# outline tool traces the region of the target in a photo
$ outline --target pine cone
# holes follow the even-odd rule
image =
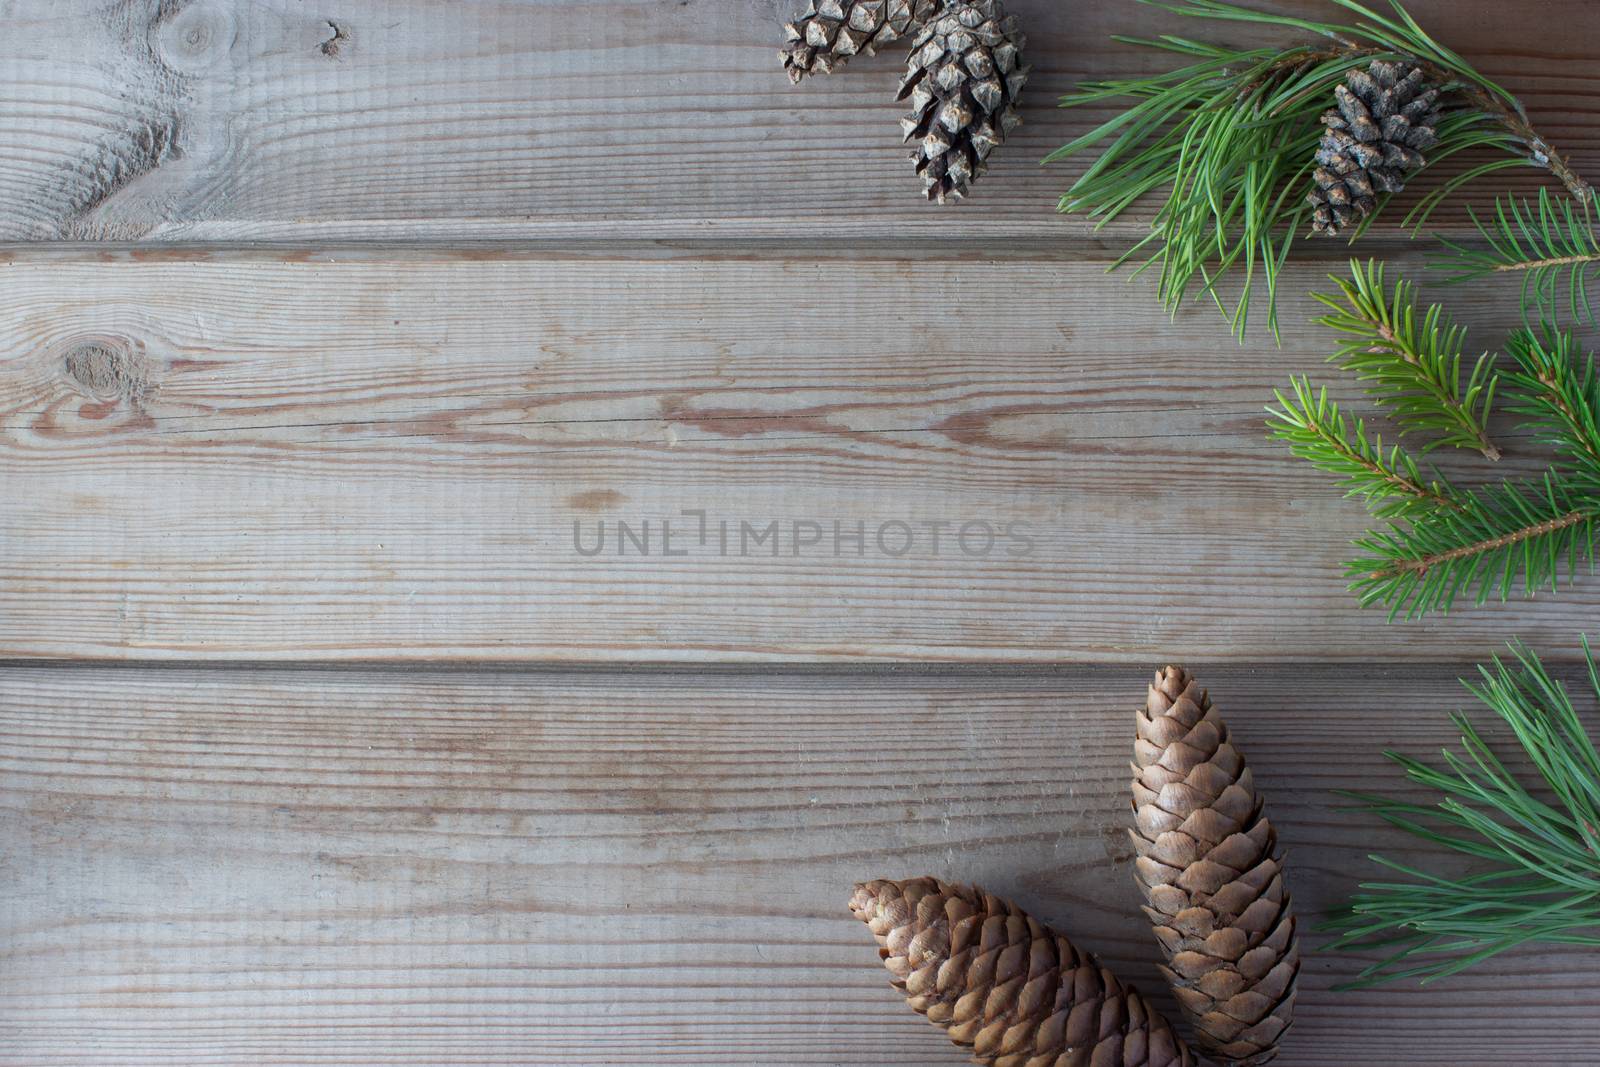
[[[1439,90],[1429,85],[1422,69],[1399,62],[1373,60],[1366,70],[1350,70],[1345,85],[1335,86],[1337,107],[1325,112],[1321,120],[1326,128],[1315,157],[1314,180],[1318,188],[1306,197],[1314,207],[1313,231],[1336,235],[1342,227],[1369,215],[1376,207],[1376,193],[1402,191],[1405,175],[1426,165],[1422,151],[1435,145]]]
[[[917,33],[937,9],[936,0],[811,0],[805,11],[792,22],[785,24],[786,46],[778,52],[791,81],[797,83],[808,73],[830,73],[852,56],[858,54],[872,55],[881,47],[907,35]]]
[[[1190,1067],[1195,1062],[1168,1022],[1148,1005],[1136,990],[1124,987],[1096,961],[1010,903],[973,887],[954,886],[928,876],[904,881],[877,880],[856,886],[850,910],[867,924],[878,941],[884,964],[912,1007],[946,1030],[953,1042],[972,1051],[975,1062],[996,1067]]]
[[[1020,120],[1015,105],[1030,69],[1020,64],[1025,39],[997,0],[951,0],[914,40],[910,60],[896,99],[910,98],[912,111],[902,122],[906,141],[921,140],[913,158],[925,182],[928,199],[942,203],[965,196],[970,182],[986,171],[986,158]]]
[[[1169,963],[1162,971],[1195,1030],[1198,1051],[1226,1063],[1256,1065],[1269,1062],[1291,1020],[1299,965],[1295,926],[1275,836],[1246,765],[1206,694],[1182,668],[1168,667],[1150,685],[1146,709],[1138,714],[1134,772],[1136,876],[1149,904],[1145,909]]]

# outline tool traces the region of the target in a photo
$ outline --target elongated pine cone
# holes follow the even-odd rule
[[[1169,667],[1158,674],[1148,693],[1146,708],[1137,715],[1133,791],[1136,827],[1131,834],[1136,849],[1135,874],[1148,902],[1146,912],[1168,961],[1163,973],[1194,1028],[1197,1051],[1228,1064],[1262,1065],[1276,1056],[1278,1042],[1291,1022],[1299,964],[1296,928],[1274,833],[1247,766],[1206,694],[1183,668]]]
[[[1439,89],[1429,85],[1422,69],[1400,62],[1373,60],[1366,70],[1350,70],[1345,84],[1334,87],[1337,106],[1324,113],[1321,120],[1326,128],[1315,156],[1315,190],[1306,197],[1314,207],[1313,230],[1335,236],[1341,228],[1373,212],[1378,192],[1401,192],[1407,174],[1426,165],[1422,152],[1437,143]]]
[[[792,82],[798,83],[808,73],[830,73],[855,54],[872,55],[880,48],[894,41],[918,33],[937,8],[936,0],[812,0],[802,14],[784,26],[786,42],[779,55]]]
[[[1029,71],[1020,58],[1026,40],[997,0],[950,0],[916,37],[897,99],[911,99],[911,112],[902,122],[906,142],[919,142],[913,157],[917,173],[923,176],[927,198],[943,204],[966,196],[970,183],[986,171],[986,159],[1020,120],[1015,105]]]
[[[1012,904],[979,889],[924,877],[901,881],[878,880],[857,885],[849,907],[873,932],[894,985],[904,992],[911,1007],[945,1029],[953,1042],[972,1051],[975,1062],[996,1067],[1192,1067],[1193,1057],[1165,1019],[1154,1011],[1135,989],[1125,987],[1098,962]]]

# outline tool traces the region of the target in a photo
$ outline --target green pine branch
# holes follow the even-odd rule
[[[1479,240],[1471,244],[1440,238],[1443,249],[1432,264],[1444,270],[1450,282],[1500,276],[1520,279],[1523,307],[1537,310],[1538,319],[1552,318],[1564,303],[1574,320],[1599,323],[1590,290],[1600,269],[1600,240],[1590,202],[1555,201],[1546,190],[1541,190],[1536,203],[1509,197],[1496,199],[1494,212],[1484,218],[1472,213]]]
[[[1060,101],[1067,108],[1127,101],[1126,109],[1047,156],[1047,162],[1095,150],[1099,155],[1060,200],[1060,211],[1084,213],[1102,227],[1148,197],[1160,198],[1148,234],[1116,262],[1156,272],[1159,297],[1171,312],[1193,297],[1212,300],[1242,339],[1253,297],[1264,294],[1269,329],[1279,336],[1275,290],[1282,265],[1310,217],[1313,159],[1322,130],[1319,119],[1348,71],[1380,58],[1415,63],[1443,90],[1448,110],[1436,127],[1438,142],[1427,154],[1431,165],[1467,149],[1492,148],[1498,157],[1469,169],[1432,192],[1408,221],[1420,227],[1434,206],[1468,180],[1506,167],[1532,165],[1553,173],[1581,200],[1593,192],[1532,128],[1518,100],[1427,34],[1395,0],[1388,17],[1353,0],[1329,0],[1357,17],[1350,25],[1289,17],[1217,0],[1140,0],[1186,17],[1280,28],[1313,38],[1310,42],[1275,48],[1240,49],[1169,35],[1153,40],[1118,38],[1176,54],[1184,65],[1147,77],[1087,83]],[[1240,276],[1237,291],[1226,298],[1220,284],[1228,275]]]
[[[1520,588],[1526,596],[1558,588],[1562,580],[1594,566],[1594,539],[1600,516],[1600,502],[1550,473],[1540,482],[1525,486],[1508,483],[1459,495],[1458,507],[1407,515],[1404,521],[1393,521],[1384,529],[1370,531],[1354,543],[1363,554],[1346,565],[1350,586],[1363,606],[1387,605],[1390,619],[1448,612],[1461,594],[1480,606],[1493,596],[1503,601]]]
[[[1547,323],[1539,333],[1527,328],[1513,334],[1507,346],[1518,368],[1506,374],[1514,411],[1524,416],[1540,441],[1554,449],[1568,475],[1584,479],[1594,494],[1600,497],[1600,378],[1593,355],[1581,352],[1572,334]]]
[[[1417,804],[1379,796],[1351,794],[1373,814],[1423,841],[1472,859],[1475,871],[1459,878],[1436,874],[1375,856],[1369,857],[1403,879],[1365,883],[1324,928],[1339,934],[1331,949],[1381,952],[1345,989],[1416,977],[1425,983],[1454,974],[1506,950],[1529,943],[1600,946],[1600,756],[1573,701],[1532,652],[1513,643],[1514,663],[1479,667],[1481,681],[1462,683],[1511,733],[1535,774],[1519,774],[1508,768],[1465,713],[1455,714],[1462,752],[1444,751],[1442,767],[1387,751],[1413,783],[1440,795],[1433,804]],[[1584,649],[1590,688],[1600,702],[1600,671],[1585,638]]]
[[[1350,282],[1340,281],[1340,298],[1321,297],[1333,313],[1319,320],[1343,336],[1336,359],[1366,382],[1376,401],[1390,410],[1403,428],[1433,433],[1436,443],[1468,444],[1491,456],[1485,426],[1491,401],[1498,392],[1555,457],[1543,478],[1527,483],[1506,483],[1464,491],[1439,478],[1423,478],[1417,461],[1398,446],[1385,450],[1381,439],[1300,376],[1267,408],[1269,433],[1314,467],[1337,476],[1347,496],[1361,498],[1383,523],[1354,542],[1359,554],[1345,566],[1350,588],[1364,606],[1385,606],[1391,618],[1449,611],[1463,595],[1475,603],[1556,589],[1582,571],[1594,569],[1596,533],[1600,531],[1600,369],[1569,333],[1552,325],[1516,331],[1507,342],[1511,366],[1497,366],[1491,356],[1480,357],[1464,384],[1460,376],[1461,333],[1437,305],[1418,316],[1412,290],[1402,282],[1388,291],[1380,267],[1355,265]]]
[[[1436,303],[1419,314],[1413,286],[1403,279],[1396,282],[1392,291],[1386,290],[1382,263],[1352,261],[1350,279],[1332,278],[1340,295],[1312,294],[1332,312],[1316,321],[1344,336],[1332,359],[1367,385],[1368,395],[1389,412],[1402,432],[1427,432],[1435,435],[1423,451],[1444,445],[1474,449],[1493,461],[1501,455],[1489,436],[1487,425],[1496,385],[1491,354],[1480,355],[1472,364],[1465,384],[1461,375],[1466,329],[1452,323]]]
[[[1376,517],[1390,518],[1433,509],[1455,510],[1459,506],[1450,488],[1438,479],[1424,479],[1415,460],[1396,445],[1385,452],[1380,434],[1369,435],[1361,419],[1350,425],[1336,402],[1328,399],[1326,389],[1314,390],[1305,377],[1292,377],[1290,394],[1275,392],[1278,408],[1268,408],[1271,436],[1288,444],[1296,456],[1337,477],[1347,497],[1362,499]]]

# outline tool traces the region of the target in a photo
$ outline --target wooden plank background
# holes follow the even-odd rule
[[[1567,666],[1600,604],[1600,577],[1550,596],[1394,626],[1352,604],[1338,573],[1363,514],[1264,437],[1261,408],[1293,372],[1329,377],[1308,291],[1341,266],[1342,244],[1313,245],[1286,274],[1282,347],[1256,330],[1239,346],[1206,307],[1165,316],[1146,283],[1102,276],[1137,219],[1101,234],[1050,209],[1075,169],[1036,161],[1097,118],[1052,107],[1072,83],[1159,64],[1108,35],[1196,29],[1135,3],[1017,1],[1035,66],[1022,127],[964,206],[924,206],[896,136],[891,57],[790,88],[773,57],[789,2],[64,1],[0,6],[0,746],[0,1063],[29,1064],[936,1064],[960,1060],[894,997],[843,900],[857,878],[930,872],[1011,892],[1159,995],[1124,838],[1130,715],[1152,668],[1186,661],[1228,709],[1292,852],[1292,886],[1308,923],[1408,841],[1338,808],[1338,789],[1404,789],[1378,752],[1449,745],[1460,676],[1515,632]],[[1534,950],[1431,987],[1334,993],[1360,960],[1312,953],[1285,1065],[1593,1063],[1596,953]],[[1582,0],[1415,2],[1422,23],[1522,96],[1548,136],[1600,174],[1592,85],[1600,7]],[[1518,316],[1502,287],[1455,292],[1476,343],[1491,347]],[[1499,467],[1442,459],[1466,479],[1534,471],[1538,456],[1507,419]],[[968,553],[953,538],[969,521],[1025,531],[1029,551]],[[1389,231],[1366,244],[1421,277],[1421,252]],[[652,555],[617,548],[617,522],[653,528]],[[868,530],[862,554],[830,546],[833,522]],[[821,540],[795,554],[795,523],[816,523]],[[591,557],[574,546],[603,524],[608,547]],[[739,529],[781,537],[739,552]],[[687,555],[661,554],[664,519]]]
[[[0,238],[174,241],[711,237],[766,237],[803,251],[866,240],[1065,238],[1086,234],[1085,222],[1050,213],[1073,167],[1040,168],[1038,160],[1107,112],[1061,114],[1055,101],[1081,80],[1164,68],[1170,61],[1110,38],[1175,32],[1248,42],[1281,38],[1226,25],[1198,26],[1130,2],[1021,0],[1007,7],[1024,23],[1033,67],[1019,126],[972,203],[950,212],[925,207],[899,141],[898,63],[888,55],[794,87],[775,73],[780,23],[804,5],[793,0],[568,0],[564,2],[381,0],[227,2],[58,0],[6,5],[7,45],[0,59],[6,106],[0,113]],[[1600,37],[1600,8],[1586,0],[1525,0],[1510,11],[1488,0],[1421,0],[1409,6],[1429,29],[1523,97],[1545,135],[1584,164],[1600,156],[1590,42]],[[1341,22],[1332,4],[1295,0],[1283,9]]]
[[[294,263],[229,255],[10,264],[0,302],[10,329],[0,334],[0,450],[15,487],[0,527],[10,548],[0,589],[0,647],[14,657],[475,660],[1012,660],[1146,663],[1158,648],[1206,658],[1365,660],[1384,616],[1357,607],[1340,575],[1366,514],[1264,436],[1262,403],[1293,372],[1322,373],[1308,299],[1291,304],[1286,348],[1196,349],[1194,340],[1221,332],[1203,308],[1173,327],[1141,288],[1103,279],[1101,262],[1031,258],[948,263],[684,254],[647,259],[546,254],[485,260],[367,254]],[[1507,626],[1566,651],[1600,602],[1600,581],[1529,610],[1521,604],[1408,626],[1397,658],[1424,659],[1494,649]],[[1291,270],[1289,292],[1316,286],[1326,264]],[[652,543],[623,539],[617,524],[653,525]],[[798,328],[826,292],[825,325]],[[946,314],[951,301],[996,315]]]
[[[0,797],[12,833],[0,862],[8,887],[8,950],[0,981],[9,1064],[79,1063],[85,1047],[102,1063],[622,1063],[955,1064],[946,1040],[893,997],[858,924],[841,908],[851,881],[885,874],[978,877],[1036,908],[1155,991],[1149,930],[1133,906],[1131,848],[1126,838],[1128,721],[1146,680],[1140,669],[1084,669],[995,677],[793,673],[238,672],[48,668],[0,673]],[[1376,759],[1339,758],[1387,743],[1422,752],[1452,740],[1441,708],[1459,700],[1451,668],[1360,669],[1285,665],[1269,670],[1218,669],[1208,677],[1248,750],[1291,854],[1298,907],[1309,917],[1334,903],[1351,878],[1373,874],[1367,851],[1407,848],[1405,840],[1336,811],[1336,787],[1392,788],[1394,776]],[[1352,994],[1328,991],[1358,968],[1355,957],[1312,956],[1288,1062],[1298,1065],[1588,1062],[1598,961],[1591,950],[1526,952],[1447,984]],[[1383,693],[1382,717],[1350,713]]]

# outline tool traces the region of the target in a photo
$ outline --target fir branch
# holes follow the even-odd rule
[[[1371,260],[1364,266],[1352,260],[1350,280],[1332,278],[1341,295],[1312,294],[1332,312],[1316,321],[1345,336],[1332,359],[1366,383],[1368,395],[1390,412],[1402,431],[1427,431],[1437,436],[1423,450],[1444,445],[1474,449],[1493,461],[1501,454],[1488,436],[1487,423],[1497,382],[1493,369],[1493,357],[1486,353],[1476,358],[1464,387],[1460,375],[1466,329],[1452,323],[1437,303],[1418,316],[1415,292],[1408,281],[1396,281],[1391,295],[1385,286],[1383,265]]]
[[[1540,191],[1536,204],[1513,198],[1496,199],[1494,212],[1487,217],[1471,216],[1483,247],[1441,238],[1445,250],[1432,264],[1448,272],[1447,279],[1454,282],[1498,275],[1521,277],[1523,307],[1537,307],[1540,319],[1554,316],[1563,290],[1573,319],[1597,323],[1595,307],[1589,291],[1600,265],[1600,242],[1590,201],[1556,203],[1545,189]]]
[[[1131,100],[1129,108],[1049,155],[1047,163],[1097,147],[1100,155],[1060,200],[1060,211],[1085,213],[1103,226],[1149,195],[1164,197],[1145,236],[1121,260],[1159,271],[1158,293],[1170,312],[1202,294],[1214,302],[1242,338],[1252,297],[1264,288],[1269,329],[1279,336],[1275,297],[1279,271],[1310,214],[1307,203],[1322,114],[1347,72],[1381,57],[1415,64],[1442,89],[1453,108],[1437,126],[1438,143],[1429,153],[1430,164],[1466,149],[1488,147],[1507,157],[1466,171],[1466,178],[1510,165],[1533,165],[1556,174],[1578,198],[1592,193],[1530,125],[1517,100],[1430,36],[1393,0],[1391,18],[1352,0],[1330,0],[1358,17],[1352,26],[1278,15],[1218,0],[1141,0],[1187,17],[1284,28],[1320,39],[1318,43],[1279,48],[1234,49],[1175,36],[1136,42],[1184,56],[1187,66],[1152,76],[1087,84],[1061,100],[1063,107]],[[1237,295],[1226,304],[1217,284],[1235,268],[1244,274]],[[1431,197],[1414,221],[1420,225],[1440,197]],[[1460,181],[1451,180],[1443,191],[1454,192]]]
[[[1380,434],[1369,436],[1361,419],[1349,426],[1337,403],[1328,399],[1326,389],[1314,390],[1305,377],[1291,377],[1292,397],[1275,391],[1278,408],[1268,408],[1271,436],[1288,443],[1294,455],[1337,477],[1347,497],[1362,499],[1377,517],[1396,517],[1422,509],[1455,510],[1460,506],[1445,483],[1424,480],[1414,459],[1395,445],[1385,452]]]
[[[1567,474],[1585,479],[1591,492],[1600,498],[1600,378],[1593,355],[1581,353],[1572,335],[1546,323],[1539,334],[1527,328],[1513,334],[1507,346],[1519,369],[1506,375],[1513,397],[1513,410],[1524,416],[1541,441],[1552,447],[1563,461]]]
[[[1513,643],[1514,667],[1496,658],[1491,667],[1479,667],[1481,682],[1462,684],[1506,725],[1538,775],[1532,786],[1508,769],[1464,713],[1454,715],[1464,755],[1445,750],[1442,768],[1388,751],[1412,782],[1441,794],[1435,805],[1420,805],[1378,796],[1351,794],[1377,816],[1423,841],[1475,859],[1483,870],[1460,878],[1443,877],[1374,856],[1369,858],[1407,877],[1405,881],[1367,883],[1324,928],[1341,935],[1329,946],[1336,950],[1381,950],[1384,954],[1343,989],[1417,977],[1424,983],[1453,974],[1517,945],[1531,943],[1600,945],[1600,756],[1564,686],[1552,677],[1533,653]],[[1590,688],[1600,701],[1600,672],[1586,638],[1583,643]]]
[[[1589,513],[1581,509],[1576,509],[1561,516],[1533,523],[1487,539],[1421,556],[1397,559],[1388,569],[1389,573],[1408,572],[1424,573],[1438,567],[1511,547],[1520,543],[1562,531],[1589,518]]]
[[[1600,517],[1600,503],[1551,473],[1540,483],[1526,487],[1506,483],[1484,490],[1459,494],[1460,508],[1406,515],[1404,522],[1391,521],[1386,530],[1373,530],[1354,544],[1366,554],[1346,565],[1351,587],[1363,606],[1382,605],[1389,607],[1389,617],[1418,617],[1433,611],[1448,612],[1460,594],[1469,592],[1480,606],[1492,595],[1505,601],[1520,584],[1529,597],[1541,589],[1556,589],[1563,573],[1574,574],[1584,560],[1593,571],[1596,524]]]
[[[1278,407],[1268,407],[1270,435],[1289,444],[1295,455],[1339,477],[1347,496],[1362,498],[1384,525],[1354,542],[1362,555],[1345,565],[1350,587],[1364,606],[1384,605],[1392,618],[1448,611],[1464,592],[1480,605],[1493,595],[1505,600],[1520,586],[1529,597],[1541,589],[1554,589],[1586,561],[1592,571],[1600,519],[1600,371],[1593,356],[1582,352],[1571,334],[1551,326],[1517,331],[1507,343],[1515,367],[1498,369],[1487,355],[1479,358],[1463,389],[1459,366],[1462,332],[1434,305],[1419,317],[1411,288],[1402,282],[1387,290],[1380,266],[1352,264],[1352,281],[1339,281],[1341,298],[1318,297],[1333,313],[1318,320],[1346,338],[1335,357],[1369,384],[1369,391],[1408,427],[1436,430],[1448,442],[1478,445],[1497,386],[1541,442],[1553,448],[1557,457],[1541,481],[1462,492],[1441,480],[1423,480],[1416,461],[1396,447],[1387,452],[1358,418],[1352,427],[1340,409],[1304,378],[1291,379],[1291,396],[1276,392]]]

